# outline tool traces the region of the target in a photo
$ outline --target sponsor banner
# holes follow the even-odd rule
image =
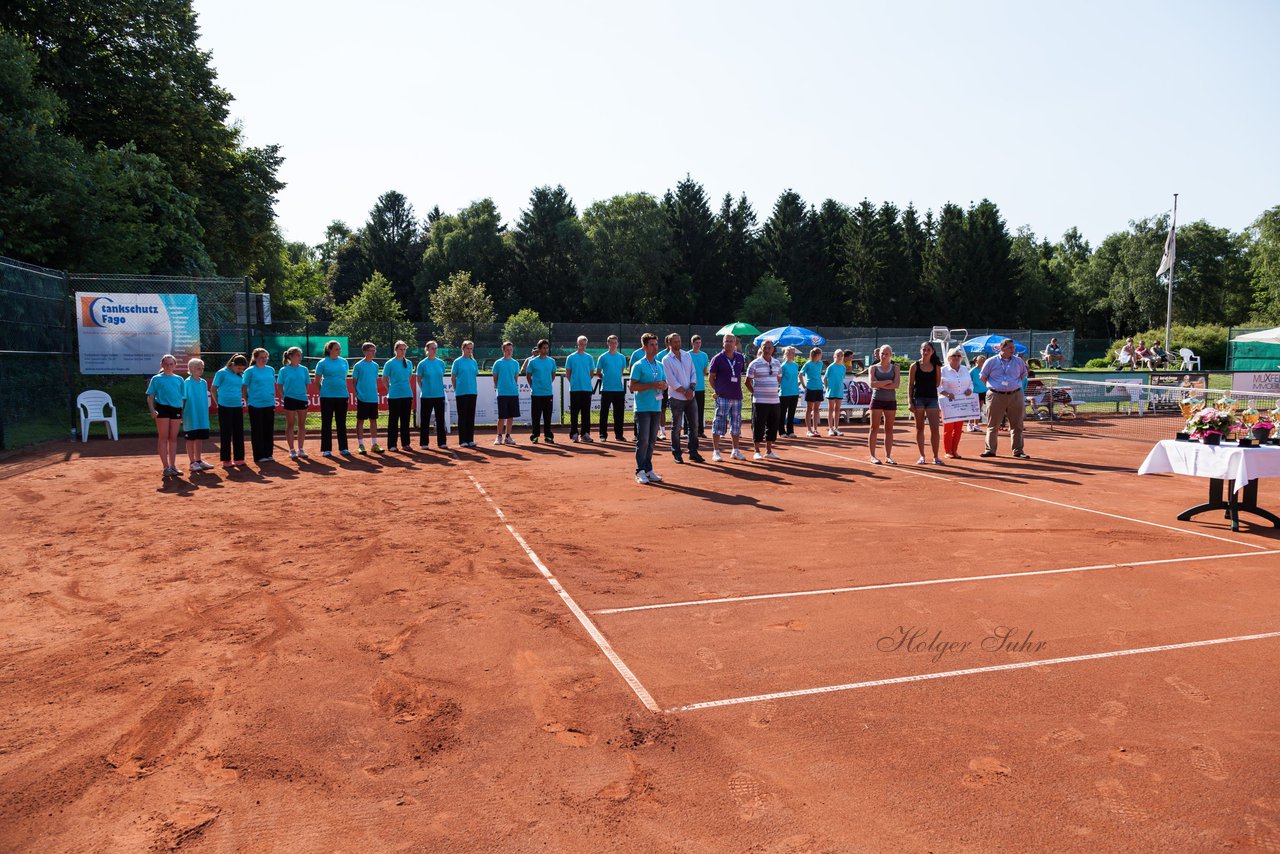
[[[159,362],[163,355],[172,353],[178,360],[178,369],[184,373],[189,359],[200,356],[200,340],[197,297],[193,294],[145,294],[76,292],[78,342],[80,354],[80,373],[85,374],[132,374],[151,375],[159,372]]]
[[[1236,392],[1280,396],[1280,371],[1273,371],[1269,372],[1238,372],[1234,374],[1232,381],[1232,390]]]

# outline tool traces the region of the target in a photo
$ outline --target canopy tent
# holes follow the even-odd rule
[[[789,346],[802,347],[821,346],[826,343],[826,338],[809,329],[790,325],[772,329],[758,335],[753,342],[755,346],[761,346],[765,340],[772,341],[776,347],[785,347]]]
[[[1232,371],[1273,371],[1280,370],[1280,327],[1238,335],[1230,341],[1230,365]]]
[[[961,346],[964,351],[972,356],[980,354],[991,355],[999,352],[1000,344],[1006,336],[991,334],[964,341]],[[1015,354],[1024,354],[1028,353],[1028,348],[1020,342],[1014,341]]]

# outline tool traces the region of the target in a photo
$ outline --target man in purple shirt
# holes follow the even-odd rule
[[[742,380],[746,366],[744,356],[737,351],[737,338],[731,334],[723,337],[723,350],[712,359],[709,365],[709,376],[715,398],[715,409],[712,434],[713,461],[721,463],[720,440],[727,432],[730,437],[732,446],[732,458],[736,460],[746,460],[739,448],[741,428],[742,396]]]

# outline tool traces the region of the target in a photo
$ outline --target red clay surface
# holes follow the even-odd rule
[[[1093,851],[1280,850],[1280,637],[673,711],[678,706],[900,677],[1280,631],[1280,531],[1246,526],[1237,534],[1213,514],[1177,523],[1176,512],[1203,500],[1206,481],[1134,475],[1146,444],[1031,433],[1032,462],[976,459],[981,440],[964,436],[965,459],[945,468],[867,466],[860,426],[840,438],[786,442],[782,462],[681,466],[658,454],[664,485],[636,486],[628,448],[617,444],[496,447],[394,456],[199,475],[162,486],[150,441],[51,445],[0,463],[0,850],[698,851]],[[478,483],[654,699],[648,711],[474,485]],[[607,613],[635,606],[1102,565],[1121,567]],[[1002,626],[1033,645],[1012,652],[981,647]],[[1261,503],[1280,506],[1276,484],[1262,484]],[[905,632],[925,649],[896,645]]]

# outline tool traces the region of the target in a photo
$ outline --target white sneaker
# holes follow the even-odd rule
[[[919,457],[916,464],[919,465],[925,465],[926,463],[926,459],[924,456],[920,456],[922,457]]]
[[[571,443],[579,443],[579,436],[575,435],[571,437]]]
[[[660,429],[658,432],[657,437],[660,440],[666,440],[666,435],[664,430]]]
[[[771,451],[766,453],[766,458],[772,460],[778,460],[781,458],[775,453]]]
[[[298,458],[309,458],[309,456],[304,449],[299,449],[297,453]]]
[[[289,452],[290,459],[296,459],[297,457],[297,451],[293,449],[290,449]]]
[[[756,451],[753,455],[753,461],[760,461],[764,459],[763,455]]]
[[[663,478],[654,471],[651,470],[646,473],[649,482],[654,483],[662,482]]]
[[[733,459],[743,461],[746,459],[744,454],[739,450],[734,450],[731,455]]]
[[[713,450],[712,457],[713,462],[722,462],[723,460],[721,453],[717,450]]]
[[[889,465],[897,465],[896,461],[890,456],[886,456],[884,462]]]
[[[502,436],[498,436],[493,443],[496,447],[504,444]]]
[[[828,437],[834,437],[838,435],[838,433],[833,429],[828,429],[827,434]]]
[[[874,465],[881,465],[881,460],[877,457],[873,455],[869,457],[868,461]]]
[[[594,441],[589,434],[584,434],[579,437],[581,442],[588,443],[593,443]]]
[[[649,475],[645,472],[641,471],[636,473],[635,479],[638,484],[649,484],[650,482]]]
[[[517,444],[511,435],[507,434],[504,439],[504,444],[513,446]]]

